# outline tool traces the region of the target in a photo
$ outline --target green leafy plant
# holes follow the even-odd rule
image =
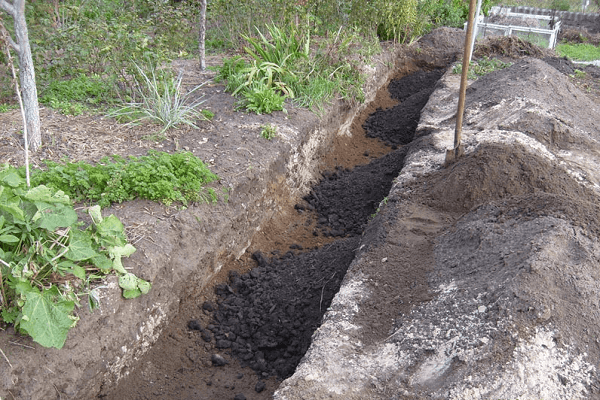
[[[138,124],[145,120],[149,120],[164,125],[159,136],[172,127],[182,124],[197,128],[195,122],[199,119],[207,119],[197,107],[205,102],[202,97],[192,100],[193,94],[204,85],[200,85],[185,94],[181,94],[182,74],[179,74],[177,78],[161,76],[156,72],[156,67],[150,64],[148,73],[138,65],[134,64],[140,77],[136,79],[136,91],[141,101],[130,103],[126,106],[112,111],[107,115],[117,118],[127,117],[131,118],[130,124]]]
[[[216,202],[217,196],[213,189],[204,187],[209,183],[219,179],[201,160],[188,151],[171,154],[163,152],[149,151],[148,156],[123,158],[117,156],[103,158],[97,165],[91,165],[85,162],[65,163],[46,162],[47,170],[36,170],[31,177],[32,184],[45,184],[57,190],[61,190],[76,201],[91,201],[105,207],[111,204],[139,198],[163,202],[166,206],[178,201],[185,205],[191,202]]]
[[[381,19],[378,24],[377,33],[384,40],[394,40],[404,42],[408,40],[412,35],[411,28],[417,25],[417,8],[418,0],[397,0],[395,1],[381,1],[380,17]]]
[[[287,81],[295,81],[296,79],[295,75],[290,71],[274,63],[267,61],[258,64],[255,60],[252,65],[240,71],[245,77],[245,81],[233,91],[233,96],[234,95],[241,91],[243,92],[258,81],[268,87],[281,92],[287,97],[294,97],[293,89],[285,82],[285,78],[288,77]]]
[[[0,172],[0,304],[2,321],[13,324],[17,330],[30,336],[42,346],[61,348],[64,344],[68,330],[74,326],[78,320],[73,312],[81,297],[87,295],[92,308],[97,305],[97,295],[90,287],[91,280],[113,272],[119,276],[119,282],[125,298],[133,298],[149,291],[152,284],[126,271],[122,265],[121,258],[132,254],[136,249],[127,242],[122,223],[114,216],[101,218],[99,206],[91,209],[93,223],[83,230],[69,197],[61,191],[57,191],[43,185],[27,188],[20,172],[5,165]]]
[[[231,92],[235,90],[244,80],[244,76],[241,72],[246,68],[247,68],[247,64],[245,60],[239,56],[235,56],[230,58],[225,58],[221,67],[218,68],[218,72],[215,78],[215,82],[219,83],[225,81],[227,82],[226,90]]]
[[[310,37],[308,34],[305,40],[299,38],[299,34],[294,25],[290,24],[285,30],[280,29],[273,24],[266,26],[271,40],[268,40],[264,34],[256,27],[260,40],[249,36],[243,35],[244,39],[252,46],[243,48],[256,62],[266,62],[280,66],[280,68],[285,68],[289,62],[291,63],[302,57],[308,57],[310,49]]]
[[[238,102],[237,107],[239,109],[245,109],[248,111],[258,114],[269,114],[275,111],[282,111],[287,112],[284,107],[286,96],[282,95],[275,91],[273,87],[268,86],[262,81],[251,83],[241,94],[243,98]]]
[[[201,113],[205,119],[210,121],[211,120],[213,119],[215,115],[212,111],[205,109],[201,111]]]
[[[264,138],[268,140],[272,140],[276,135],[276,127],[272,125],[269,124],[261,126],[261,130],[260,135]]]
[[[14,105],[4,104],[0,104],[0,113],[4,113],[17,108],[18,107]]]
[[[102,102],[111,102],[115,101],[111,97],[112,92],[102,80],[97,76],[89,77],[81,73],[78,77],[62,81],[52,81],[42,92],[40,99],[41,103],[49,105],[54,108],[65,109],[64,104],[79,104],[80,109],[89,105],[96,105]]]

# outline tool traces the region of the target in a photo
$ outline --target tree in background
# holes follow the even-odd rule
[[[26,123],[25,128],[27,132],[29,149],[36,151],[41,145],[41,136],[39,110],[35,73],[29,41],[28,32],[25,15],[25,0],[0,0],[0,8],[13,18],[14,23],[15,39],[8,37],[8,43],[18,55],[19,73]]]
[[[201,0],[200,18],[199,29],[199,48],[200,70],[203,71],[206,69],[205,54],[205,44],[206,22],[206,18],[207,0]]]

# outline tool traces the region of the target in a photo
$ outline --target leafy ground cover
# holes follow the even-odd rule
[[[214,202],[218,199],[214,189],[204,187],[209,183],[217,180],[218,176],[211,172],[203,161],[188,152],[181,152],[172,154],[150,150],[148,156],[124,158],[117,156],[103,158],[98,164],[94,165],[82,161],[74,163],[58,163],[51,161],[46,162],[47,169],[34,171],[31,182],[35,185],[45,184],[68,195],[75,201],[87,201],[107,207],[114,203],[141,198],[161,202],[167,206],[176,201],[186,205],[192,202],[206,201]]]
[[[11,324],[43,346],[61,348],[65,343],[67,332],[78,322],[74,312],[83,297],[87,299],[90,310],[98,306],[95,281],[110,273],[117,273],[124,298],[135,298],[150,291],[150,283],[125,270],[120,258],[131,255],[136,249],[128,242],[122,223],[113,215],[103,219],[100,207],[138,197],[161,202],[168,205],[174,202],[217,201],[215,189],[204,189],[206,184],[219,178],[200,160],[187,151],[173,154],[151,151],[147,156],[126,158],[115,156],[103,159],[96,166],[85,162],[69,163],[46,162],[47,170],[34,170],[31,178],[33,187],[27,187],[23,168],[4,167],[0,174],[0,290],[1,321]],[[73,207],[73,200],[93,202],[98,204],[88,209],[93,224],[84,227]]]
[[[119,275],[119,283],[126,298],[136,297],[150,290],[151,284],[126,271],[122,265],[121,258],[132,254],[136,249],[127,242],[122,223],[113,215],[103,219],[98,205],[89,209],[93,223],[84,229],[73,207],[71,200],[64,192],[51,189],[43,185],[27,188],[19,171],[11,167],[5,167],[0,173],[0,294],[1,316],[4,323],[11,323],[21,332],[29,335],[42,346],[61,348],[65,341],[68,330],[76,324],[78,319],[73,313],[75,306],[80,304],[81,297],[87,297],[90,309],[97,307],[97,299],[91,283],[112,271]]]
[[[468,79],[474,80],[491,72],[508,67],[513,64],[510,62],[505,62],[497,58],[488,58],[487,55],[476,60],[472,60],[469,64]],[[456,74],[461,74],[463,66],[462,63],[457,63],[454,67],[452,72]]]

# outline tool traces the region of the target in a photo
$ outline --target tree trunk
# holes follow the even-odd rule
[[[41,134],[38,99],[36,84],[35,73],[29,41],[28,36],[28,31],[25,18],[25,0],[15,0],[14,4],[16,12],[14,19],[16,41],[20,49],[18,53],[19,61],[19,72],[26,118],[30,149],[34,152],[41,146]]]
[[[25,0],[14,0],[12,4],[5,0],[0,0],[0,7],[10,14],[14,20],[14,24],[16,41],[10,44],[18,53],[20,83],[25,112],[29,148],[35,152],[41,145],[41,135],[39,109],[34,67],[32,57],[28,36],[28,31],[25,16]]]
[[[199,25],[199,48],[200,70],[203,71],[206,69],[205,54],[205,42],[206,22],[206,18],[207,0],[201,0],[200,20]]]

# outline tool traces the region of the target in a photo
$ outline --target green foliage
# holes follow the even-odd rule
[[[430,1],[421,1],[418,5],[419,20],[424,21],[424,32],[429,31],[437,27],[444,26],[456,27],[462,29],[468,18],[469,7],[469,3],[459,0],[434,0]],[[489,10],[497,1],[493,0],[483,0],[481,10],[483,14],[487,14]]]
[[[261,40],[244,35],[244,39],[252,46],[243,48],[255,61],[262,62],[266,62],[280,66],[281,68],[285,68],[291,63],[302,57],[308,57],[310,45],[310,37],[306,36],[306,40],[299,38],[299,34],[294,25],[289,25],[286,29],[282,30],[273,25],[267,25],[268,33],[271,39],[269,41],[265,36],[258,28],[256,29]]]
[[[218,179],[202,161],[189,152],[183,152],[172,154],[150,150],[148,156],[123,158],[116,156],[104,158],[95,166],[82,161],[62,164],[46,161],[47,170],[34,172],[31,178],[33,185],[43,183],[57,190],[61,190],[76,201],[86,201],[95,202],[104,207],[136,198],[136,197],[161,202],[168,205],[174,202],[180,202],[186,205],[191,202],[205,201],[216,202],[216,195],[212,189],[206,189],[205,185]]]
[[[276,127],[272,125],[268,124],[263,126],[262,125],[260,135],[264,138],[268,140],[272,140],[276,135]]]
[[[244,90],[241,92],[242,98],[238,103],[238,109],[245,109],[250,112],[253,112],[257,114],[269,114],[275,111],[286,111],[284,107],[286,96],[279,93],[272,86],[268,86],[264,81],[258,81],[246,86]]]
[[[595,60],[600,59],[600,48],[588,43],[581,43],[575,44],[561,43],[556,46],[556,51],[560,56],[579,61],[591,61]]]
[[[472,60],[469,65],[468,78],[473,80],[485,75],[489,73],[497,70],[506,68],[512,65],[512,63],[506,63],[498,59],[494,58],[491,59],[485,56],[477,60]],[[453,68],[453,73],[458,74],[462,74],[462,63],[457,63]]]
[[[53,100],[62,101],[74,101],[83,102],[89,104],[97,104],[101,102],[110,100],[110,93],[106,86],[102,81],[99,76],[95,76],[89,77],[80,73],[78,77],[62,81],[52,81],[42,92],[40,98],[40,102],[48,104]]]
[[[1,104],[0,105],[0,113],[4,113],[14,109],[17,109],[18,107],[17,105]]]
[[[201,113],[204,118],[204,119],[208,120],[212,120],[213,119],[215,115],[212,111],[208,110],[204,109],[206,110],[202,110]]]
[[[359,71],[359,62],[372,55],[380,49],[378,42],[368,42],[356,30],[344,30],[340,28],[335,36],[321,42],[317,48],[309,51],[310,36],[299,35],[294,25],[282,30],[269,25],[269,39],[259,31],[260,40],[250,39],[251,47],[246,47],[246,52],[252,59],[251,65],[238,57],[226,59],[217,76],[218,80],[227,80],[226,89],[241,97],[238,106],[252,112],[269,113],[274,110],[283,110],[286,97],[293,98],[297,105],[318,108],[335,96],[350,100],[363,100],[362,85],[364,80]],[[362,39],[365,46],[358,45]]]
[[[195,122],[199,119],[206,120],[205,116],[197,107],[203,103],[202,97],[192,100],[193,94],[203,86],[201,84],[185,94],[181,94],[182,73],[176,78],[164,73],[157,72],[156,67],[151,64],[147,67],[148,73],[137,64],[135,64],[137,75],[135,79],[135,92],[140,100],[136,102],[130,102],[124,107],[111,111],[108,115],[112,117],[129,119],[129,124],[138,124],[145,120],[151,121],[163,125],[160,135],[172,127],[182,124],[197,128]]]
[[[378,35],[384,40],[397,40],[401,42],[409,40],[413,34],[412,30],[417,24],[417,0],[380,0],[381,4],[380,13],[380,19],[377,30]]]
[[[552,0],[551,9],[561,11],[569,11],[570,9],[570,5],[568,0]]]
[[[183,2],[181,6],[175,6],[166,1],[151,2],[144,0],[121,1],[107,0],[88,1],[84,0],[63,0],[59,2],[26,2],[29,34],[40,93],[55,82],[77,80],[83,75],[93,80],[100,80],[108,96],[103,96],[101,101],[109,99],[113,102],[132,96],[131,75],[136,73],[132,62],[140,63],[149,57],[160,63],[167,62],[176,57],[187,57],[197,52],[198,45],[197,38],[198,4],[192,1]],[[76,100],[68,98],[54,98],[53,103],[61,109],[68,109],[67,104]],[[5,25],[11,29],[12,22],[7,20]]]
[[[89,77],[81,73],[78,77],[61,81],[56,80],[51,82],[42,92],[39,100],[42,103],[59,110],[65,114],[74,115],[78,115],[89,109],[89,105],[97,105],[101,103],[111,103],[115,101],[112,97],[113,94],[109,87],[96,75]]]
[[[0,172],[0,315],[2,322],[14,324],[16,329],[30,336],[42,346],[60,348],[64,345],[68,330],[75,325],[79,318],[72,314],[75,306],[79,304],[79,298],[87,294],[90,299],[97,297],[90,288],[90,282],[99,272],[106,274],[113,271],[119,275],[129,274],[122,266],[120,257],[132,254],[135,249],[127,240],[121,223],[114,215],[102,220],[99,206],[93,209],[93,224],[82,230],[70,198],[62,192],[42,185],[27,188],[21,173],[13,168],[6,166]],[[149,291],[151,284],[135,276],[138,291],[133,293],[122,284],[124,297],[133,297]],[[90,300],[90,305],[96,305],[95,300]]]

